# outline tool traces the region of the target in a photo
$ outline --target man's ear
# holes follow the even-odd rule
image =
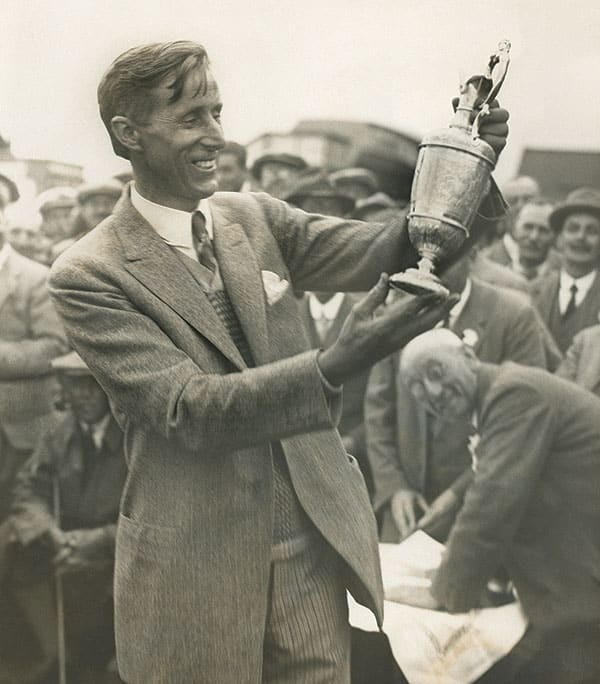
[[[127,116],[118,115],[111,118],[111,127],[113,134],[124,147],[131,151],[141,151],[142,149],[139,133],[137,127]]]

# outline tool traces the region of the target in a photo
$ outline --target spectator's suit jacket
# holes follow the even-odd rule
[[[11,249],[6,262],[0,270],[0,428],[12,446],[24,450],[32,450],[43,429],[48,428],[48,418],[52,411],[56,400],[57,384],[50,367],[50,361],[67,350],[64,332],[50,300],[47,287],[48,268],[23,256]]]
[[[555,332],[552,328],[552,311],[558,296],[560,281],[560,271],[553,271],[532,281],[531,286],[532,299],[542,318],[554,336]],[[599,271],[592,285],[585,297],[573,314],[578,319],[578,331],[598,323],[600,312],[600,273]],[[565,346],[564,351],[569,347],[570,343]]]
[[[364,422],[364,402],[369,370],[352,377],[344,386],[342,415],[338,427],[341,436],[350,436],[354,442],[354,449],[352,453],[358,460],[369,487],[371,480],[366,459],[366,442]],[[353,305],[361,298],[357,294],[346,294],[336,316],[327,332],[325,340],[321,340],[310,312],[308,296],[304,297],[299,304],[301,316],[312,348],[327,348],[336,340],[343,325]]]
[[[495,241],[485,253],[487,258],[494,262],[512,269],[512,260],[502,240]],[[547,256],[546,263],[547,272],[552,271],[560,270],[562,263],[562,259],[560,254],[555,248],[550,248]]]
[[[584,329],[575,336],[572,345],[567,351],[563,362],[556,372],[558,376],[570,380],[596,394],[600,396],[600,325],[595,325]]]
[[[120,672],[129,683],[260,681],[261,651],[267,608],[272,536],[272,472],[268,443],[281,440],[295,491],[310,518],[345,562],[347,585],[359,602],[366,604],[381,620],[382,592],[375,523],[362,475],[355,462],[346,455],[336,428],[341,400],[325,390],[317,363],[317,351],[310,350],[292,290],[364,291],[373,286],[382,270],[393,272],[416,260],[405,230],[306,214],[264,194],[220,193],[211,198],[215,250],[224,282],[258,366],[249,370],[200,286],[174,253],[135,210],[126,191],[113,214],[54,262],[50,289],[73,346],[82,355],[124,419],[125,449],[129,467],[117,533],[115,593],[117,648]],[[279,291],[266,298],[261,272],[270,271],[281,278]]]
[[[448,423],[438,426],[436,439],[428,435],[427,414],[412,397],[399,372],[400,354],[395,354],[374,366],[370,377],[365,404],[365,418],[368,454],[375,483],[375,510],[386,509],[383,519],[382,541],[397,541],[398,533],[387,511],[390,498],[397,490],[410,489],[425,494],[427,454],[441,453],[447,462],[454,464],[455,480],[452,486],[460,499],[468,485],[471,460],[468,450],[470,424]],[[494,288],[472,277],[471,294],[453,327],[454,332],[467,339],[476,335],[474,350],[480,359],[491,362],[498,362],[509,359],[540,367],[546,365],[542,335],[532,306],[524,301],[523,297],[509,291]]]
[[[481,439],[477,448],[478,468],[449,539],[445,556],[432,587],[434,595],[451,611],[465,611],[477,605],[481,591],[500,563],[504,563],[515,585],[525,612],[534,627],[547,631],[579,625],[599,626],[600,622],[600,536],[597,529],[600,516],[600,399],[571,383],[540,370],[507,363],[499,367],[484,365],[480,372],[477,410]]]

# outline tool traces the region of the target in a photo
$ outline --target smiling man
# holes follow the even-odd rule
[[[480,440],[474,451],[474,478],[447,543],[445,555],[431,587],[436,603],[452,612],[464,612],[479,606],[485,587],[500,565],[506,566],[531,626],[514,654],[498,668],[495,678],[484,680],[509,684],[585,684],[600,681],[597,647],[600,640],[600,594],[598,587],[600,505],[597,494],[600,483],[600,401],[586,390],[538,369],[507,363],[500,365],[482,363],[451,331],[442,329],[427,332],[411,341],[403,351],[401,369],[412,394],[425,408],[447,421],[473,417]]]
[[[600,310],[600,190],[592,188],[581,188],[570,193],[565,201],[556,207],[549,217],[550,223],[558,235],[558,243],[563,255],[563,268],[558,272],[551,272],[535,280],[532,284],[532,297],[541,315],[555,339],[558,346],[563,353],[569,348],[575,335],[583,329],[597,323]]]
[[[375,526],[364,481],[354,458],[347,456],[336,428],[341,411],[341,384],[435,323],[453,303],[419,299],[387,308],[386,316],[371,318],[388,293],[387,278],[379,273],[395,271],[416,260],[405,230],[393,225],[362,223],[304,213],[264,194],[217,192],[217,154],[224,144],[220,95],[204,49],[196,43],[177,42],[136,47],[119,56],[104,75],[98,90],[100,111],[116,153],[130,160],[135,178],[111,216],[73,247],[54,266],[50,288],[71,340],[109,396],[123,422],[129,473],[123,496],[117,536],[115,592],[117,655],[122,679],[141,684],[172,682],[349,682],[349,649],[346,588],[381,619],[382,595]],[[336,341],[324,351],[310,350],[292,288],[322,291],[372,290],[350,314]],[[484,132],[499,152],[505,142],[507,111],[495,109]]]

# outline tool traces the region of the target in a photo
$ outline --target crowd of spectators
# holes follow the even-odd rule
[[[118,177],[76,188],[58,186],[42,192],[35,201],[39,219],[35,224],[8,221],[4,209],[19,198],[19,190],[10,178],[0,175],[0,684],[55,683],[60,666],[67,666],[68,682],[119,682],[114,660],[111,585],[120,492],[126,477],[123,437],[105,394],[77,353],[70,349],[45,287],[48,270],[56,258],[110,215],[125,186]],[[441,275],[443,284],[460,297],[441,326],[450,329],[481,361],[490,364],[514,363],[551,373],[583,388],[600,422],[600,189],[579,188],[557,202],[545,197],[534,179],[520,176],[502,188],[508,205],[507,216]],[[397,543],[419,528],[446,543],[473,485],[472,420],[436,415],[411,395],[401,351],[359,375],[344,387],[344,407],[339,429],[346,450],[356,458],[365,478],[383,541]],[[376,173],[366,168],[314,169],[295,153],[265,154],[248,167],[245,147],[230,141],[218,155],[219,189],[230,192],[262,191],[310,213],[372,221],[404,220],[406,205],[382,193]],[[296,292],[299,311],[312,347],[325,349],[336,339],[358,295],[332,292]],[[500,566],[495,574],[497,592],[510,597],[513,578]],[[566,517],[576,502],[561,501]],[[596,457],[593,478],[599,479],[600,459]],[[552,563],[553,547],[549,547],[545,561]],[[564,585],[565,605],[571,588]]]

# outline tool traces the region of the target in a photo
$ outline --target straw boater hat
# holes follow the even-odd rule
[[[307,168],[307,162],[300,156],[288,153],[269,153],[261,156],[256,159],[253,164],[251,170],[252,175],[258,180],[260,177],[260,173],[263,165],[267,163],[277,163],[289,166],[298,170],[301,171]]]
[[[562,203],[558,204],[549,217],[551,227],[557,232],[561,230],[564,222],[568,215],[577,212],[583,212],[591,214],[600,218],[600,190],[590,187],[583,187],[572,191]]]

